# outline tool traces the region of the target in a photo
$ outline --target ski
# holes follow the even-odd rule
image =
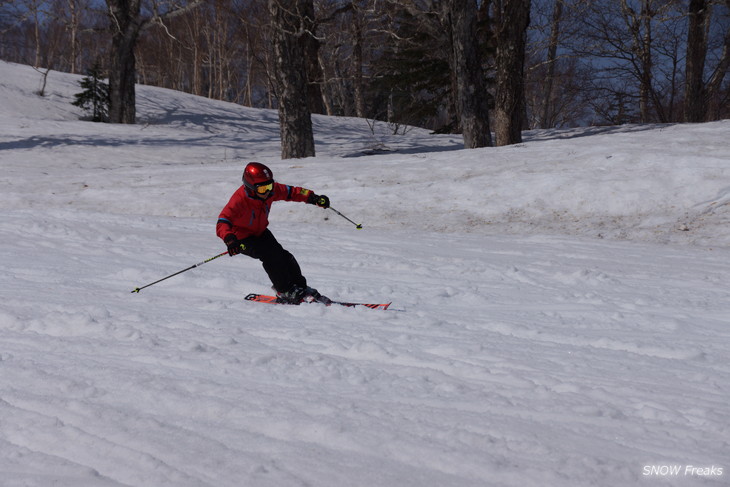
[[[318,303],[330,306],[334,304],[347,307],[355,307],[360,306],[372,309],[380,309],[387,310],[392,303],[386,303],[379,304],[369,303],[347,302],[331,300],[323,296],[323,297],[318,300],[309,301],[304,300],[300,303]],[[245,297],[246,300],[264,303],[277,304],[296,305],[293,303],[286,303],[279,301],[277,297],[275,296],[252,293]]]

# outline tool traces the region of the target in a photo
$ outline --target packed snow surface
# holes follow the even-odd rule
[[[642,125],[527,132],[524,144],[464,151],[459,136],[437,136],[413,127],[394,136],[392,125],[358,119],[314,117],[317,158],[281,161],[276,112],[254,109],[139,85],[137,125],[91,124],[71,103],[81,77],[50,72],[45,97],[36,95],[42,75],[30,67],[0,63],[0,487],[8,487],[345,487],[483,487],[728,485],[730,463],[730,121],[691,125]],[[316,305],[280,306],[243,301],[245,293],[271,291],[259,262],[244,256],[221,257],[134,294],[130,291],[225,251],[214,230],[219,212],[238,185],[246,161],[268,163],[278,180],[330,196],[333,207],[364,227],[360,230],[330,210],[297,203],[276,202],[270,216],[273,234],[297,257],[311,285],[334,299],[393,303],[389,311]]]

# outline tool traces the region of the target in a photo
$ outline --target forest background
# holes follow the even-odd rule
[[[133,53],[131,80],[252,107],[279,108],[281,117],[286,81],[280,72],[290,68],[306,73],[306,92],[307,111],[336,116],[353,116],[385,121],[397,132],[412,124],[442,133],[462,133],[470,107],[460,102],[460,93],[470,93],[493,114],[500,104],[513,107],[512,122],[517,124],[517,135],[499,140],[499,119],[494,120],[498,145],[520,142],[518,131],[531,128],[563,128],[576,126],[711,121],[730,117],[730,0],[167,0],[0,0],[0,59],[35,66],[43,76],[51,70],[86,74],[95,64],[104,74],[119,68],[120,41]],[[135,123],[133,90],[131,114],[118,113],[116,122]],[[476,85],[463,85],[460,73],[469,73]],[[281,47],[286,45],[288,35],[292,51],[282,59]],[[519,85],[509,101],[498,98]],[[508,79],[499,87],[500,68]],[[118,37],[125,28],[134,36]],[[472,146],[493,145],[489,139]],[[459,63],[471,55],[471,64]]]

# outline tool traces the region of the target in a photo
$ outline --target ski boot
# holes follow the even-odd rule
[[[304,301],[306,290],[307,289],[296,285],[292,287],[292,288],[285,292],[276,292],[277,302],[284,304],[298,305]]]

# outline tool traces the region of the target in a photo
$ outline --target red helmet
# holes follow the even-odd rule
[[[266,165],[256,162],[247,163],[246,169],[245,167],[242,178],[243,184],[250,193],[255,194],[258,186],[265,186],[273,183],[273,173]]]

